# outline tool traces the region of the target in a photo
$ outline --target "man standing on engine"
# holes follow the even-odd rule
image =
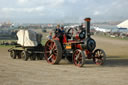
[[[63,42],[63,39],[64,29],[63,25],[61,28],[60,25],[57,25],[56,29],[55,30],[55,37],[59,38],[59,40],[61,44],[61,45],[63,49],[63,44],[62,46]]]
[[[60,25],[57,25],[56,29],[55,30],[55,35],[56,37],[60,37],[61,33]]]

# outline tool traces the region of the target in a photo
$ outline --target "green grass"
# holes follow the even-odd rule
[[[6,47],[8,48],[9,46],[10,48],[16,46],[14,45],[0,45],[0,49],[2,46],[3,48]],[[0,40],[0,43],[4,42],[2,41],[6,42],[17,41],[15,40]],[[43,39],[41,42],[42,45],[44,46],[47,41],[46,39]]]
[[[44,40],[42,40],[41,44],[44,46],[47,41],[45,38]]]
[[[0,40],[0,43],[5,42],[16,42],[18,40]]]
[[[0,45],[0,48],[9,48],[14,47],[14,45]]]
[[[0,43],[6,42],[11,43],[12,42],[16,42],[16,40],[0,40]],[[14,45],[0,45],[0,49],[2,46],[3,48],[8,47],[6,48],[10,47],[14,47]]]

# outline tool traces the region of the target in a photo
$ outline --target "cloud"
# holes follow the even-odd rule
[[[57,6],[61,6],[64,2],[64,0],[53,0],[51,3],[50,1],[51,5],[52,5],[56,7]]]
[[[38,6],[40,7],[30,8],[2,8],[1,10],[4,12],[9,12],[7,13],[12,12],[29,12],[27,13],[36,12],[41,12],[45,9],[44,8],[43,6]]]
[[[50,8],[51,7],[58,7],[63,5],[65,1],[66,0],[40,0],[40,4]],[[37,1],[38,0],[36,0],[36,1]]]
[[[77,0],[68,0],[68,2],[73,4],[79,1]]]
[[[91,17],[96,19],[97,20],[106,20],[123,19],[127,19],[128,17],[128,10],[126,10],[126,9],[128,5],[128,0],[113,0],[115,1],[109,0],[81,0],[83,1],[77,0],[10,0],[0,0],[0,16],[3,16],[1,17],[8,15],[10,20],[11,18],[12,20],[11,16],[12,16],[16,17],[12,19],[17,20],[18,20],[19,16],[23,16],[21,17],[27,22],[26,18],[30,19],[31,17],[31,21],[35,21],[35,19],[41,19],[39,20],[49,21],[49,18],[53,20],[53,21],[62,20],[67,21],[71,21],[72,19],[72,22],[75,21],[79,20],[85,17]],[[1,19],[3,19],[4,18],[0,18]]]
[[[20,4],[23,4],[28,2],[28,0],[18,0],[19,5]]]
[[[18,0],[17,3],[23,6],[28,6],[26,5],[32,6],[36,6],[34,5],[38,6],[36,5],[41,5],[49,7],[57,7],[62,5],[65,1],[66,0]],[[71,0],[71,1],[72,1],[73,0]]]
[[[96,11],[92,14],[96,16],[101,14],[101,12],[97,11]]]

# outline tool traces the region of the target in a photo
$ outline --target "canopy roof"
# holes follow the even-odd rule
[[[31,47],[36,46],[41,42],[41,38],[40,34],[38,34],[35,32],[31,30],[19,30],[17,33],[18,41],[16,42],[22,46]]]

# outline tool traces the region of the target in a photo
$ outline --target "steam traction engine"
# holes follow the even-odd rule
[[[85,59],[93,59],[94,63],[98,64],[99,65],[103,65],[105,61],[106,56],[105,52],[101,49],[95,49],[96,45],[96,44],[95,40],[91,38],[90,27],[90,23],[91,19],[90,18],[86,18],[84,19],[85,21],[86,27],[83,29],[81,29],[81,32],[75,34],[77,35],[73,36],[71,35],[73,34],[68,31],[73,30],[75,29],[71,29],[67,31],[69,32],[66,32],[60,36],[62,36],[62,38],[57,37],[51,40],[48,40],[45,45],[45,57],[48,63],[54,64],[58,64],[62,58],[66,57],[67,58],[69,62],[73,62],[76,66],[81,67],[85,64]]]

